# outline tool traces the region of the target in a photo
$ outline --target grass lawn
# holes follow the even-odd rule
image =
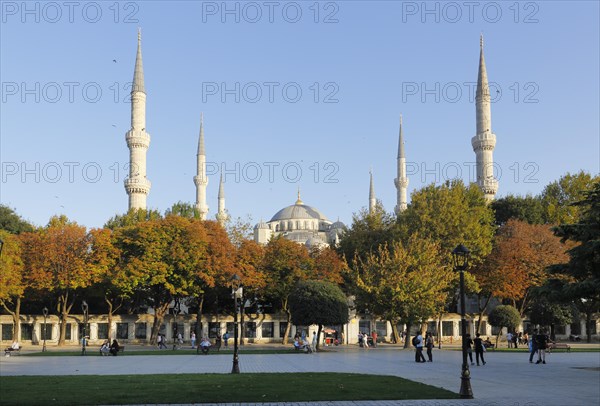
[[[446,390],[396,377],[356,374],[328,373],[267,373],[261,374],[246,373],[238,375],[224,374],[131,375],[85,376],[12,376],[0,377],[0,405],[38,405],[42,404],[71,405],[185,403],[271,402],[288,402],[342,400],[459,399],[458,394]]]

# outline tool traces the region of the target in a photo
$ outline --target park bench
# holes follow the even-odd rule
[[[20,355],[22,347],[17,348],[19,349],[15,349],[8,347],[4,350],[5,354],[5,357],[9,357],[14,354],[15,355]]]
[[[567,352],[570,352],[571,347],[569,344],[563,343],[549,343],[547,349],[548,352],[551,352],[552,350],[559,349],[566,349]]]

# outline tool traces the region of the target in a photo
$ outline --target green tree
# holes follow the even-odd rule
[[[581,312],[586,315],[586,328],[587,340],[591,343],[591,326],[593,314],[600,311],[600,181],[597,181],[584,195],[582,200],[573,204],[578,208],[579,218],[575,224],[564,224],[555,228],[555,234],[564,241],[568,240],[579,243],[568,251],[569,261],[558,264],[552,268],[555,278],[549,281],[546,287],[551,292],[552,296],[566,302],[573,301]]]
[[[154,319],[151,337],[151,343],[156,343],[157,334],[171,303],[176,299],[188,296],[194,291],[195,275],[196,270],[201,266],[198,262],[204,257],[206,240],[199,231],[190,227],[190,220],[177,216],[169,216],[165,218],[140,222],[132,226],[115,230],[114,243],[121,253],[121,260],[118,265],[119,269],[116,282],[128,295],[139,291],[154,310]]]
[[[507,195],[507,196],[494,200],[491,205],[495,215],[495,221],[497,226],[501,226],[511,219],[514,219],[526,222],[530,224],[543,224],[545,219],[545,214],[541,199],[539,197],[530,195],[522,196]]]
[[[396,217],[390,214],[385,212],[381,204],[377,204],[375,211],[371,215],[367,210],[363,209],[357,214],[353,214],[353,219],[351,227],[342,234],[341,240],[337,251],[349,262],[353,260],[356,254],[363,259],[370,253],[376,252],[382,244],[391,242],[397,236],[395,231],[396,225]]]
[[[529,318],[532,324],[543,326],[550,326],[550,331],[551,339],[555,341],[555,325],[565,325],[571,323],[573,319],[573,310],[572,306],[550,301],[544,297],[540,297],[535,299],[530,311]]]
[[[333,283],[317,280],[309,280],[307,281],[300,281],[293,289],[289,297],[289,307],[291,315],[291,321],[296,325],[318,325],[317,337],[320,337],[324,325],[340,325],[348,322],[348,306],[347,299],[340,287]],[[319,350],[320,344],[318,339],[316,349]]]
[[[498,333],[496,339],[496,348],[498,348],[498,343],[502,328],[506,327],[510,330],[516,330],[521,322],[521,317],[518,311],[515,307],[508,305],[499,305],[490,312],[488,316],[488,320],[491,325],[498,328]]]
[[[473,184],[466,186],[460,181],[452,181],[439,186],[431,185],[414,192],[411,196],[411,205],[399,216],[398,221],[404,242],[409,235],[417,234],[432,241],[439,243],[441,252],[445,254],[450,262],[451,251],[459,244],[464,244],[471,252],[471,262],[475,264],[479,263],[488,255],[492,248],[492,241],[495,229],[493,211],[485,200],[483,194],[477,185]]]
[[[397,324],[401,320],[406,324],[408,329],[415,323],[439,314],[445,303],[447,289],[453,278],[452,270],[447,264],[438,244],[414,234],[406,243],[392,242],[389,247],[386,245],[380,246],[376,253],[369,253],[364,260],[356,256],[349,273],[352,284],[351,290],[356,296],[356,302],[360,303],[372,313],[391,323],[394,339],[398,342]]]
[[[289,306],[289,297],[297,282],[304,280],[311,279],[312,275],[312,262],[307,249],[303,246],[282,237],[272,238],[265,248],[262,267],[264,271],[266,280],[266,286],[265,293],[274,300],[279,302],[281,309],[287,316],[287,325],[285,333],[283,337],[282,344],[287,344],[288,337],[291,324],[291,314]]]
[[[578,222],[582,206],[574,203],[581,201],[585,196],[585,192],[591,189],[594,183],[600,181],[600,176],[593,176],[583,171],[576,174],[567,173],[558,180],[547,185],[541,193],[541,199],[545,212],[545,222],[551,224],[573,224]]]
[[[0,204],[0,229],[12,234],[19,234],[23,232],[29,232],[33,231],[34,227],[28,222],[22,219],[14,210],[7,206]]]
[[[146,209],[130,209],[127,213],[120,215],[116,215],[110,219],[105,223],[104,227],[112,230],[123,227],[133,226],[140,222],[155,220],[162,218],[161,214],[156,210]]]
[[[191,218],[200,219],[200,213],[198,209],[193,205],[189,203],[180,201],[171,206],[171,208],[167,209],[164,216],[175,215],[191,219]]]

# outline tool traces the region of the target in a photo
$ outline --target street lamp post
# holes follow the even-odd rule
[[[43,345],[42,352],[46,352],[46,345],[47,329],[46,325],[47,327],[46,320],[47,322],[48,311],[47,307],[44,307],[42,311],[43,311],[44,321],[44,328]]]
[[[88,321],[88,305],[85,299],[82,303],[82,307],[84,318],[83,330],[82,341],[82,356],[87,354],[86,353],[87,336],[86,329]]]
[[[464,272],[468,265],[468,261],[470,252],[464,245],[460,244],[452,251],[454,263],[454,270],[460,272],[460,293],[461,315],[462,356],[461,383],[459,395],[464,399],[473,399],[473,394],[470,381],[470,372],[467,360],[467,348],[466,344],[467,340],[466,335],[467,330],[466,326],[465,311]]]
[[[234,343],[233,364],[231,374],[239,374],[240,372],[239,368],[238,345],[238,327],[237,323],[238,305],[238,298],[241,299],[243,294],[243,289],[240,277],[235,273],[231,279],[232,296],[234,300]]]

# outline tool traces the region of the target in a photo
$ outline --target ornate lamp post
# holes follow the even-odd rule
[[[472,399],[473,395],[470,380],[470,372],[467,360],[466,334],[467,330],[466,326],[465,311],[464,272],[468,266],[468,261],[470,252],[464,245],[460,244],[452,251],[454,270],[460,272],[460,292],[461,314],[462,355],[461,385],[459,394],[462,399]]]
[[[48,311],[47,307],[44,307],[42,311],[43,312],[44,320],[44,328],[43,345],[42,352],[46,352],[46,341],[47,331],[47,327],[46,320],[47,322]]]
[[[86,329],[88,321],[88,305],[85,299],[82,303],[82,309],[84,317],[83,331],[82,340],[82,356],[87,354],[86,353],[87,336]]]
[[[241,300],[243,293],[243,289],[240,277],[235,273],[231,279],[232,297],[234,300],[234,343],[233,364],[231,374],[239,374],[240,372],[239,368],[238,345],[238,327],[237,323],[238,305],[238,298]]]

